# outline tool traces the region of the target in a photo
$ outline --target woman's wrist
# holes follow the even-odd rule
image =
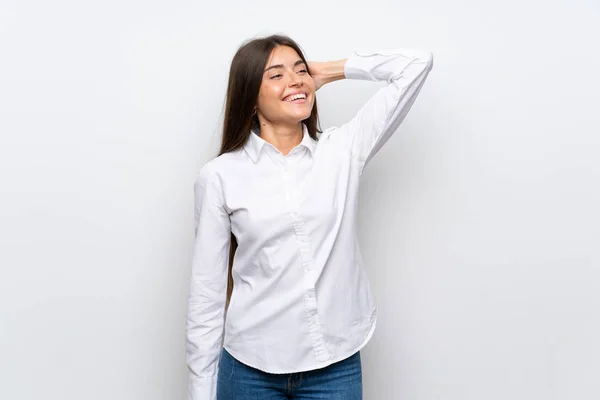
[[[343,79],[345,78],[344,71],[344,66],[347,59],[343,59],[341,60],[329,61],[324,63],[322,72],[323,74],[325,83],[329,83],[334,81]]]
[[[317,85],[317,89],[328,83],[345,78],[344,69],[345,64],[348,59],[337,60],[324,62],[310,62],[309,67],[311,74],[315,80]]]

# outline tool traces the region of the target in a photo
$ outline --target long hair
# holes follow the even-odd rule
[[[253,129],[258,131],[260,127],[257,114],[253,114],[254,108],[257,103],[264,70],[273,49],[279,46],[288,46],[295,50],[300,57],[305,62],[309,75],[308,63],[299,45],[286,35],[271,35],[266,37],[251,39],[240,46],[232,60],[230,69],[224,114],[224,121],[222,139],[219,155],[229,152],[235,151],[244,147]],[[315,98],[310,116],[303,121],[311,138],[318,140],[317,133],[322,133],[318,126],[318,116],[317,103]],[[226,309],[229,305],[233,288],[232,267],[238,241],[232,233],[231,238],[228,276]]]

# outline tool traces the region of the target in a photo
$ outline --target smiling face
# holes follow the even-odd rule
[[[294,125],[309,117],[314,103],[315,85],[313,78],[309,74],[306,65],[296,51],[288,46],[277,46],[273,50],[265,68],[259,92],[257,104],[257,113],[260,120],[266,120],[273,124],[285,124]]]

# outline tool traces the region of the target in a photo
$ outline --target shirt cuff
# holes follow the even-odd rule
[[[217,400],[217,376],[213,377],[201,378],[190,374],[189,378],[188,387],[188,400]]]

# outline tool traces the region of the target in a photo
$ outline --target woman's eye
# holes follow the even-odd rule
[[[278,77],[282,76],[280,75],[282,74],[277,74],[272,76],[271,75],[271,79]]]
[[[308,71],[305,69],[300,70],[299,72],[305,73]]]

